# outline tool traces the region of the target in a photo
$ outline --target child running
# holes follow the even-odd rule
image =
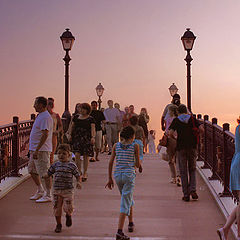
[[[128,232],[134,232],[133,213],[133,207],[134,203],[133,198],[133,193],[135,182],[136,173],[135,171],[135,167],[139,168],[139,172],[142,172],[142,168],[139,157],[139,145],[134,143],[133,143],[135,135],[134,129],[129,125],[122,130],[120,134],[121,142],[116,143],[113,148],[109,164],[109,178],[108,182],[105,187],[107,187],[111,190],[114,186],[112,175],[113,163],[116,156],[116,164],[114,174],[115,181],[118,187],[121,194],[120,214],[119,217],[118,230],[116,236],[116,240],[130,240],[130,238],[123,233],[123,228],[126,215],[129,219]]]
[[[55,231],[56,233],[60,233],[62,229],[61,219],[62,211],[62,207],[66,214],[66,226],[69,227],[72,225],[72,220],[71,216],[73,212],[73,175],[77,178],[77,183],[76,187],[81,190],[80,174],[76,165],[74,162],[70,161],[70,146],[67,144],[61,144],[58,148],[58,161],[53,164],[48,170],[48,174],[43,177],[48,178],[54,174],[53,195],[53,205],[55,218],[57,223]]]

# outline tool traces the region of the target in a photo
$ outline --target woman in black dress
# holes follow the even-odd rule
[[[78,167],[80,172],[81,172],[81,163],[80,156],[83,156],[83,172],[82,181],[86,181],[87,179],[87,173],[89,158],[94,156],[93,146],[95,142],[95,138],[96,134],[95,129],[95,122],[94,118],[90,116],[91,110],[91,106],[87,103],[82,103],[80,106],[80,114],[77,114],[73,116],[72,121],[72,128],[71,132],[72,144],[72,148],[76,158],[76,163]]]
[[[147,125],[149,121],[149,114],[148,116],[146,108],[142,108],[139,116],[138,125],[142,127],[144,131],[145,139],[144,145],[144,149],[145,153],[147,151],[148,137],[148,127]]]

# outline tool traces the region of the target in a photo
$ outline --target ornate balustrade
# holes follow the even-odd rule
[[[203,119],[200,114],[196,117],[200,123],[204,124],[204,134],[201,136],[200,141],[198,148],[198,160],[204,161],[204,164],[202,168],[208,168],[212,171],[212,175],[208,180],[219,180],[224,188],[223,192],[218,194],[221,197],[229,196],[234,197],[234,200],[239,201],[236,195],[231,193],[229,189],[229,182],[231,161],[234,154],[235,148],[235,137],[229,130],[229,124],[227,123],[223,124],[223,128],[217,125],[217,119],[214,117],[210,123],[208,115],[205,115]]]
[[[31,120],[19,122],[19,117],[13,117],[13,123],[1,126],[0,127],[0,181],[6,177],[11,176],[20,176],[19,170],[27,165],[28,159],[27,155],[29,146],[29,138],[32,126],[35,118],[34,114],[31,115]]]
[[[202,168],[207,168],[212,171],[212,175],[208,180],[219,180],[224,187],[223,193],[219,193],[219,197],[231,196],[238,201],[237,196],[233,195],[229,190],[229,181],[231,161],[235,150],[235,136],[229,132],[229,124],[227,123],[223,124],[223,128],[217,125],[217,119],[213,117],[212,121],[209,121],[209,117],[205,114],[204,119],[200,114],[196,117],[200,123],[204,124],[204,133],[200,138],[198,149],[198,160],[205,162]],[[0,181],[6,177],[11,176],[19,176],[19,170],[27,165],[28,159],[29,138],[32,126],[35,118],[34,114],[31,115],[31,120],[19,122],[18,117],[13,117],[13,123],[1,126],[0,127]],[[66,132],[69,123],[66,119],[62,119],[64,130]]]

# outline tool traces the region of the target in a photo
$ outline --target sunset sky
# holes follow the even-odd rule
[[[157,130],[160,138],[160,119],[164,106],[171,101],[168,89],[173,82],[177,85],[183,103],[186,103],[186,63],[184,59],[186,55],[180,39],[188,26],[197,37],[192,52],[192,109],[194,113],[209,114],[210,118],[215,117],[219,118],[219,123],[230,122],[233,130],[236,125],[236,118],[240,115],[238,97],[240,89],[240,0],[202,0],[198,1],[186,0],[57,0],[0,0],[0,18],[1,32],[0,49],[1,113],[0,124],[10,123],[14,115],[19,116],[21,120],[29,119],[34,110],[32,106],[35,97],[41,95],[55,98],[56,105],[55,110],[61,114],[64,110],[64,63],[62,59],[65,54],[59,37],[68,27],[76,39],[70,54],[72,60],[70,64],[70,109],[72,113],[77,102],[88,102],[97,99],[95,89],[100,81],[104,87],[103,106],[109,98],[120,103],[122,108],[131,104],[135,105],[137,114],[142,106],[147,108],[151,119],[148,128]]]

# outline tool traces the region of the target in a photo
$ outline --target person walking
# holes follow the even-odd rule
[[[34,195],[30,197],[30,200],[36,200],[37,203],[50,202],[51,200],[50,192],[51,184],[48,179],[41,179],[47,172],[50,165],[50,154],[52,151],[52,144],[53,124],[53,120],[51,116],[47,110],[47,98],[40,96],[35,99],[34,106],[35,110],[39,113],[35,120],[30,134],[29,147],[30,156],[28,164],[28,170],[34,182],[37,187],[37,191]],[[42,187],[41,181],[44,185]]]
[[[99,110],[97,110],[97,103],[96,101],[92,101],[91,104],[91,108],[92,110],[90,116],[92,116],[94,118],[95,122],[96,133],[95,144],[95,150],[96,156],[91,158],[90,161],[91,162],[99,161],[99,160],[98,156],[102,146],[102,126],[105,122],[105,118],[103,112]]]
[[[130,105],[129,108],[130,118],[133,116],[139,117],[138,116],[134,111],[135,111],[134,105]]]
[[[74,196],[73,187],[73,177],[74,175],[77,181],[76,187],[81,190],[80,174],[76,165],[74,162],[70,161],[70,146],[67,144],[61,144],[58,148],[58,161],[53,164],[48,170],[48,172],[44,177],[45,179],[49,179],[49,177],[54,175],[53,194],[53,205],[55,218],[57,224],[55,230],[56,233],[60,233],[62,229],[61,217],[62,215],[62,207],[66,215],[66,226],[69,227],[72,225],[73,202],[73,194]]]
[[[150,130],[148,138],[148,141],[149,153],[153,153],[154,155],[156,153],[155,140],[155,132],[154,130]]]
[[[240,115],[237,120],[238,126],[236,127],[235,134],[235,151],[234,155],[232,159],[230,173],[230,182],[229,187],[231,191],[236,194],[239,199],[240,197],[240,147]],[[227,237],[232,225],[235,221],[237,221],[238,231],[238,238],[236,239],[240,240],[240,209],[239,205],[237,205],[232,212],[228,218],[224,226],[221,228],[217,230],[218,235],[221,240],[227,240]]]
[[[165,107],[162,115],[161,120],[162,131],[165,131],[166,127],[165,117],[166,117],[168,111],[168,107],[172,104],[176,104],[174,105],[179,106],[181,104],[180,99],[180,95],[178,94],[174,94],[174,97],[173,95],[172,100],[170,104],[166,105],[166,107]]]
[[[108,155],[111,155],[113,145],[118,141],[118,124],[120,116],[119,110],[115,108],[113,108],[113,101],[109,99],[107,103],[109,107],[104,110],[104,114],[106,121],[106,126],[105,124],[107,140],[109,151]]]
[[[176,159],[176,149],[177,141],[176,143],[177,136],[176,132],[174,132],[173,137],[169,136],[169,132],[168,130],[174,118],[178,117],[178,108],[175,104],[171,104],[168,108],[168,111],[166,116],[165,117],[165,123],[166,129],[164,134],[166,135],[168,139],[167,142],[167,152],[168,162],[170,170],[171,176],[171,183],[176,184],[180,187],[181,185],[181,179],[180,174],[178,161]]]
[[[89,158],[94,156],[93,146],[95,143],[96,134],[95,127],[95,122],[94,118],[90,116],[91,110],[91,106],[87,103],[82,103],[80,106],[80,113],[73,116],[72,123],[69,130],[68,131],[71,135],[70,140],[72,143],[72,149],[75,156],[76,163],[78,167],[79,171],[82,175],[82,181],[84,182],[87,180],[88,176],[87,172],[88,168]],[[81,165],[82,165],[80,156],[83,156],[83,173],[81,173]]]
[[[148,128],[147,124],[148,124],[150,119],[146,108],[141,108],[140,114],[139,116],[138,125],[142,127],[144,131],[145,139],[144,145],[144,149],[145,153],[147,151],[148,137]]]
[[[118,128],[118,134],[117,132],[118,138],[120,133],[120,132],[123,127],[123,123],[122,125],[124,114],[125,116],[125,112],[120,109],[120,104],[118,103],[114,103],[114,106],[117,110],[118,108],[119,113],[118,124],[117,122]]]
[[[107,152],[108,151],[107,148],[107,143],[106,130],[105,126],[106,122],[106,120],[104,124],[102,124],[102,141],[101,145],[102,145],[101,153]],[[102,109],[101,107],[101,111],[103,114],[105,109],[103,107]]]
[[[68,129],[65,134],[65,135],[67,139],[67,141],[71,147],[72,150],[72,139],[73,123],[73,119],[76,115],[77,116],[79,117],[81,110],[81,103],[77,103],[75,106],[75,109],[71,117],[71,120],[69,124]],[[79,154],[78,153],[76,157],[72,151],[72,158],[77,164],[81,166],[81,161],[83,161],[83,156],[82,156]]]
[[[54,106],[54,99],[52,98],[48,98],[47,109],[53,119],[53,127],[52,144],[52,151],[50,155],[50,164],[53,164],[54,160],[54,156],[58,143],[58,137],[63,134],[63,125],[60,117],[58,113],[53,112]]]
[[[125,107],[125,110],[124,108],[125,112],[123,116],[122,122],[122,126],[123,128],[130,125],[129,120],[131,116],[130,117],[129,107]]]
[[[135,116],[134,116],[130,118],[130,126],[134,129],[135,133],[135,137],[134,142],[135,143],[139,145],[139,152],[140,160],[143,161],[143,149],[145,140],[145,136],[144,131],[142,127],[138,125],[138,118]]]
[[[133,216],[133,207],[134,203],[133,198],[133,193],[135,182],[136,173],[135,172],[135,167],[139,168],[139,172],[142,172],[142,168],[139,157],[139,148],[138,144],[133,143],[134,139],[134,130],[131,126],[127,126],[121,131],[120,135],[121,141],[115,144],[113,148],[112,154],[109,163],[108,174],[109,178],[108,182],[105,187],[108,187],[111,191],[114,186],[112,175],[113,164],[116,156],[116,164],[114,174],[115,181],[119,189],[121,196],[120,214],[119,217],[118,230],[116,234],[116,240],[129,240],[130,238],[123,233],[123,229],[126,216],[128,216],[129,220],[128,231],[133,233],[134,229]]]
[[[198,196],[196,190],[196,168],[197,146],[197,137],[194,135],[193,128],[194,127],[198,128],[201,132],[204,132],[203,128],[195,118],[187,113],[187,108],[185,105],[181,104],[178,109],[179,116],[173,120],[169,128],[169,136],[174,138],[174,131],[177,131],[177,148],[176,146],[177,154],[177,160],[179,164],[182,186],[183,195],[182,200],[188,202],[190,201],[190,195],[193,200],[198,200]]]

